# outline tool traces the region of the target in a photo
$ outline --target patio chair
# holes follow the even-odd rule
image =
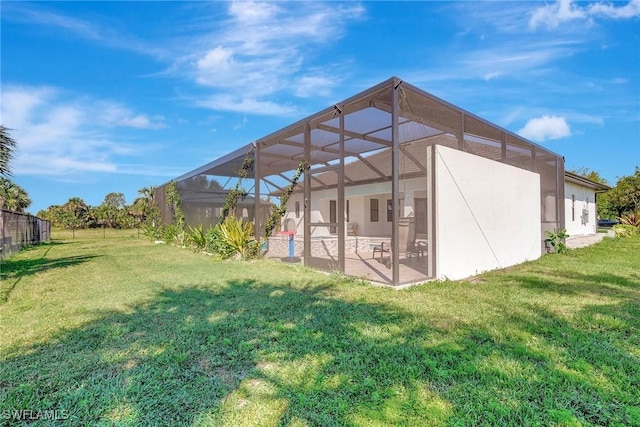
[[[404,217],[399,219],[399,257],[411,258],[415,254],[419,258],[425,254],[427,246],[424,242],[416,242],[415,218],[411,217]],[[376,252],[380,252],[380,262],[383,262],[384,254],[389,253],[387,267],[390,267],[392,258],[393,241],[389,243],[383,242],[373,248],[373,253],[372,257],[375,259]]]
[[[350,236],[357,236],[357,232],[358,224],[354,222],[349,222],[347,225],[347,235]]]

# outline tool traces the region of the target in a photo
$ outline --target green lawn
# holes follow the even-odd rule
[[[0,423],[16,424],[8,410],[59,410],[70,425],[248,425],[263,426],[348,425],[352,426],[423,425],[620,425],[640,425],[640,237],[611,240],[561,256],[553,255],[501,272],[488,273],[470,282],[434,282],[401,291],[372,286],[356,281],[275,262],[214,261],[211,257],[136,238],[136,233],[123,231],[120,237],[72,239],[68,237],[24,251],[2,262],[0,293]]]

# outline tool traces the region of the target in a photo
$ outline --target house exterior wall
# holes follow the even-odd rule
[[[569,182],[564,182],[565,196],[565,224],[567,235],[572,236],[595,234],[597,229],[596,195],[595,190]]]
[[[349,223],[357,223],[357,234],[361,236],[378,237],[390,237],[392,230],[392,222],[387,220],[387,200],[391,199],[391,182],[382,182],[345,188],[345,206],[349,202]],[[414,197],[425,197],[426,179],[408,179],[401,182],[401,193],[400,197],[403,202],[401,216],[414,216]],[[337,193],[335,189],[313,191],[311,195],[311,222],[329,222],[329,200],[337,200]],[[290,196],[282,223],[291,218],[296,223],[296,235],[300,236],[304,235],[304,221],[303,196],[300,192]],[[378,221],[371,221],[370,208],[371,199],[378,199]],[[328,227],[312,227],[312,237],[326,236],[331,235]],[[295,208],[296,201],[300,206],[300,216],[296,219]],[[345,221],[345,229],[347,226],[347,221]]]
[[[304,221],[304,208],[303,193],[293,193],[290,197],[287,204],[287,209],[281,221],[284,226],[286,220],[293,220],[295,224],[296,228],[295,235],[299,236],[303,235]],[[297,202],[299,207],[299,213],[297,218],[295,208]],[[275,231],[283,231],[281,229]]]
[[[540,176],[536,173],[442,146],[436,146],[435,196],[436,240],[436,274],[438,278],[461,279],[485,271],[509,266],[539,258],[541,254],[541,243]]]

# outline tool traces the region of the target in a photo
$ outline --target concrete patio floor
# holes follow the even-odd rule
[[[388,285],[392,285],[392,270],[388,260],[388,253],[381,260],[379,252],[374,258],[373,252],[362,252],[345,254],[345,274],[358,277],[377,283]],[[427,274],[427,256],[420,257],[414,256],[410,258],[401,258],[400,263],[400,278],[401,286],[423,282],[430,280]],[[608,233],[598,233],[594,235],[568,237],[566,241],[567,247],[571,249],[586,247],[601,241]],[[329,272],[338,270],[338,262],[337,257],[311,257],[309,265],[314,268]],[[289,258],[271,257],[267,253],[267,258],[276,259],[289,263],[304,264],[304,259],[300,257]]]
[[[388,261],[388,253],[381,261],[379,252],[374,259],[373,252],[355,253],[345,254],[345,274],[352,276],[356,276],[374,282],[389,285],[392,283],[392,269]],[[429,280],[427,276],[427,256],[418,257],[413,255],[411,258],[402,258],[400,261],[400,278],[401,284],[417,283]],[[337,257],[311,257],[309,264],[310,266],[324,271],[333,271],[338,270],[338,262]],[[284,262],[304,264],[304,259],[300,257],[290,258],[272,258],[273,259],[279,259]]]

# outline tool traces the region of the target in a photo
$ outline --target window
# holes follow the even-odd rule
[[[572,194],[572,221],[575,221],[575,196],[576,195]]]
[[[295,216],[296,218],[300,218],[300,203],[301,202],[297,201],[295,203]]]
[[[329,222],[332,223],[336,223],[337,221],[337,205],[336,200],[330,200],[330,208],[329,217],[330,215]],[[335,226],[330,226],[330,231],[329,229],[330,234],[336,234],[337,232],[337,227]]]
[[[386,203],[387,211],[387,222],[392,222],[393,220],[393,204],[392,199],[387,199],[387,205]],[[399,215],[402,216],[402,208],[404,205],[404,198],[400,198],[398,201],[398,205]]]
[[[414,200],[414,207],[416,220],[416,233],[421,234],[427,234],[427,198],[417,198],[417,196]]]
[[[378,208],[378,199],[370,199],[370,221],[373,222],[377,222],[379,221]]]

